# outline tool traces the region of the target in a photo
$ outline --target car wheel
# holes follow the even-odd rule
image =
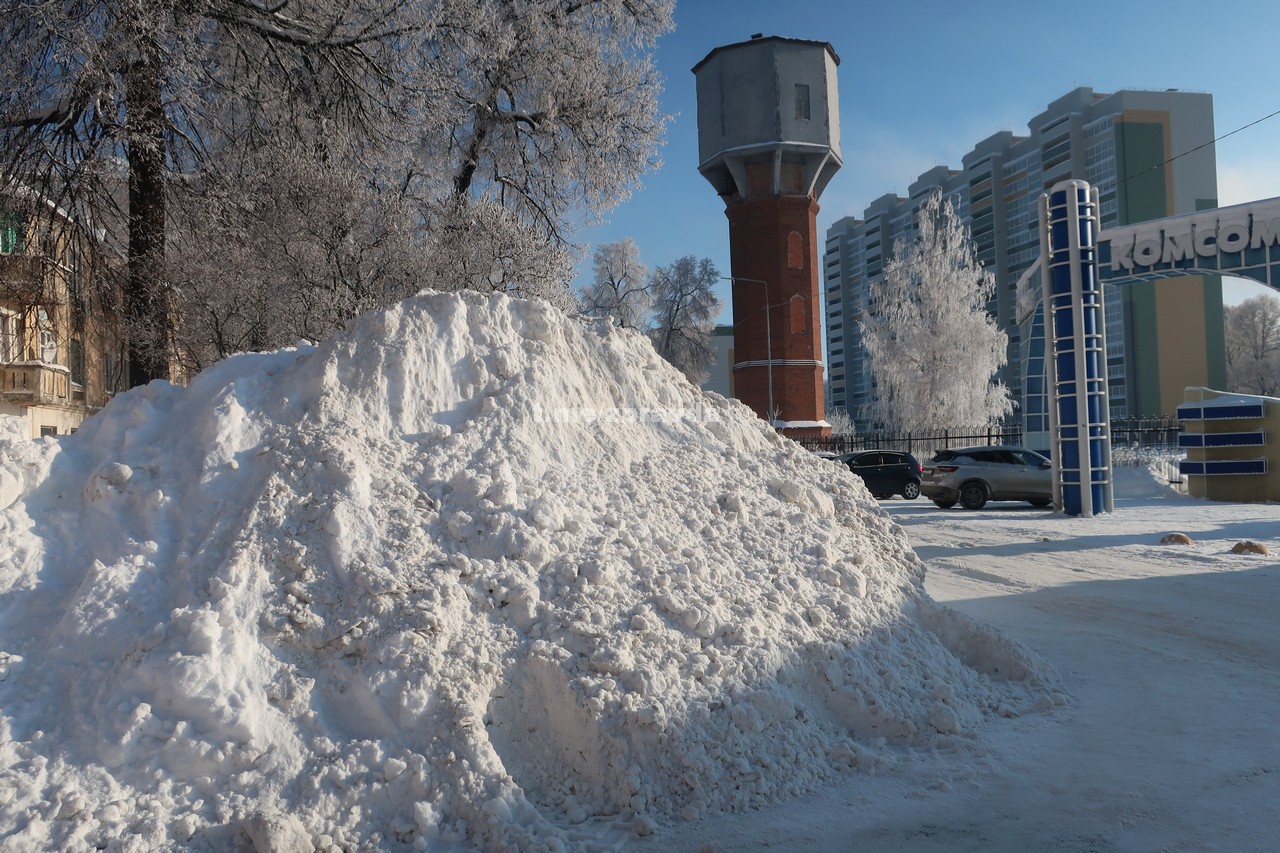
[[[1051,500],[1041,499],[1027,501],[1034,507],[1041,508],[1049,506],[1052,502]]]
[[[904,486],[902,492],[903,499],[914,500],[918,498],[920,494],[919,484],[913,481],[908,481]]]
[[[944,509],[949,509],[955,506],[956,500],[945,500],[935,499],[933,501],[937,507]]]
[[[984,507],[988,500],[986,489],[983,484],[976,482],[966,483],[961,489],[959,497],[961,505],[966,509],[971,510],[978,510]]]

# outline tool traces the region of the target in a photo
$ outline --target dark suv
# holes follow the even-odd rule
[[[879,500],[897,494],[909,500],[917,499],[921,491],[922,466],[912,454],[906,452],[883,450],[867,450],[840,455],[836,459],[863,479],[868,490]]]
[[[1048,506],[1052,501],[1052,462],[1047,458],[1026,448],[1007,446],[983,446],[939,450],[924,468],[920,491],[941,508],[950,508],[958,502],[967,509],[979,510],[989,501],[1026,501],[1037,507]]]

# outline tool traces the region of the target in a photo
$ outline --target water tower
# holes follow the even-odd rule
[[[724,199],[729,222],[734,334],[733,395],[793,437],[826,435],[821,349],[817,227],[818,197],[841,165],[836,68],[840,60],[829,43],[758,35],[745,42],[715,48],[692,69],[696,77],[700,172]]]

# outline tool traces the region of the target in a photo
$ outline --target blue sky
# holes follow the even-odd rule
[[[582,233],[587,249],[578,283],[590,280],[590,256],[596,245],[631,237],[651,270],[685,255],[710,258],[725,275],[729,270],[727,225],[722,202],[697,171],[696,103],[692,67],[715,47],[748,39],[753,33],[829,41],[840,57],[839,84],[844,166],[821,196],[818,222],[821,239],[832,222],[846,215],[859,215],[871,201],[886,193],[903,194],[917,175],[938,164],[959,168],[962,156],[977,142],[1002,129],[1026,135],[1026,122],[1059,96],[1081,85],[1100,91],[1176,88],[1213,94],[1217,137],[1280,110],[1275,61],[1280,51],[1280,4],[1256,0],[1221,3],[1119,0],[1060,4],[1006,0],[974,0],[964,3],[918,0],[891,4],[827,0],[677,0],[675,30],[661,40],[655,57],[666,82],[662,108],[670,117],[661,170],[645,175],[642,188],[606,215],[607,222]],[[1280,195],[1280,115],[1217,142],[1219,197],[1223,205]]]

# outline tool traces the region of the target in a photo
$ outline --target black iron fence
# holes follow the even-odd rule
[[[798,443],[812,451],[824,451],[837,454],[872,449],[902,450],[915,454],[953,447],[984,445],[1024,445],[1021,427],[996,427],[945,430],[940,434],[884,432],[880,431],[840,436],[798,438]],[[1127,449],[1177,451],[1181,423],[1174,417],[1114,419],[1111,423],[1112,450]]]
[[[1112,420],[1111,426],[1111,440],[1113,451],[1118,448],[1130,448],[1155,449],[1175,451],[1179,449],[1178,438],[1182,430],[1180,421],[1173,417],[1149,417]]]
[[[796,439],[801,445],[812,451],[825,451],[837,454],[872,449],[889,449],[915,453],[953,447],[961,447],[979,445],[1021,444],[1023,434],[1020,428],[991,427],[987,428],[945,430],[940,434],[915,433],[871,432],[846,436],[812,437]]]

